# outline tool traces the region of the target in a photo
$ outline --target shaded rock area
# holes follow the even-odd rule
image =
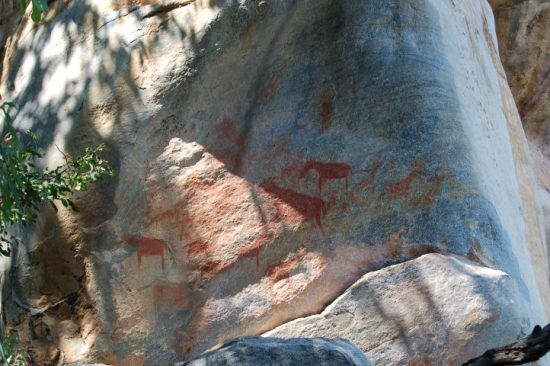
[[[492,0],[492,4],[495,14],[500,55],[507,75],[510,87],[516,101],[526,134],[530,142],[530,147],[539,184],[538,197],[544,211],[544,222],[547,244],[550,243],[550,2],[546,0]]]
[[[29,347],[33,357],[50,364],[101,363],[112,365],[167,365],[192,358],[231,338],[263,334],[295,319],[319,313],[367,272],[373,272],[367,283],[396,286],[386,291],[404,304],[364,298],[357,300],[377,320],[344,336],[378,359],[411,364],[442,358],[452,360],[455,345],[472,357],[486,345],[479,334],[503,344],[537,324],[545,324],[550,303],[545,245],[528,145],[500,60],[491,9],[484,0],[255,0],[137,1],[77,0],[54,3],[45,23],[36,26],[25,16],[5,38],[0,95],[19,104],[15,122],[19,129],[33,129],[47,155],[40,164],[51,166],[62,163],[60,149],[75,153],[104,142],[117,175],[77,197],[81,212],[44,210],[36,226],[22,231],[23,241],[11,260],[1,257],[3,317]],[[356,337],[367,332],[385,340],[383,355]],[[429,300],[428,291],[455,298],[454,285],[470,297],[456,299],[462,308],[444,299]],[[339,337],[340,327],[329,332],[332,316],[318,327],[325,337]],[[437,274],[432,276],[412,270],[417,262]],[[398,288],[419,300],[417,304],[398,297]],[[345,307],[343,318],[362,312]],[[410,287],[399,288],[399,275]],[[452,288],[438,288],[440,278]],[[424,344],[409,340],[417,333]],[[503,323],[508,314],[516,314],[507,325]]]
[[[308,365],[331,366],[372,366],[364,354],[354,345],[344,340],[338,339],[313,338],[309,339],[301,338],[288,339],[268,338],[244,338],[231,341],[223,345],[218,349],[206,353],[188,362],[179,363],[175,366],[220,366],[231,365],[254,366],[291,366]]]
[[[266,334],[270,337],[340,337],[348,339],[358,346],[375,365],[459,365],[491,348],[512,342],[523,330],[521,310],[516,308],[517,299],[512,279],[504,272],[486,267],[459,257],[429,254],[416,259],[366,274],[324,310],[321,314],[295,320],[281,326]]]
[[[550,105],[548,101],[550,97],[550,3],[545,0],[509,0],[505,1],[493,1],[500,55],[506,72],[511,90],[516,100],[519,112],[528,138],[541,148],[546,156],[550,155]]]

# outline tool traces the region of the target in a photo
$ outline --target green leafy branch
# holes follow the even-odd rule
[[[47,0],[31,0],[32,6],[31,19],[36,23],[38,23],[41,19],[43,14],[45,15],[48,11],[48,4]],[[24,12],[27,6],[27,0],[19,0],[19,4],[21,8]]]
[[[10,113],[15,107],[14,103],[7,102],[0,105],[0,110],[4,117],[4,130],[0,143],[0,254],[6,256],[11,255],[11,247],[19,243],[19,239],[8,233],[8,228],[17,224],[26,225],[36,222],[39,206],[46,201],[57,211],[55,201],[59,201],[63,206],[79,211],[71,197],[73,192],[86,190],[91,182],[97,181],[107,176],[113,175],[113,171],[108,162],[101,157],[105,146],[101,145],[93,149],[87,148],[84,155],[75,158],[63,153],[65,164],[54,169],[38,170],[34,162],[38,158],[44,156],[36,149],[36,137],[31,131],[25,132],[30,142],[24,147],[17,132],[13,126],[13,120]]]

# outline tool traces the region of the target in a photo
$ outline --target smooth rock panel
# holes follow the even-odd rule
[[[492,0],[491,4],[495,13],[495,19],[501,59],[508,78],[508,83],[516,101],[523,125],[530,143],[530,149],[534,160],[538,186],[537,195],[543,210],[547,246],[550,240],[550,108],[550,2],[543,0],[516,0],[498,1]]]

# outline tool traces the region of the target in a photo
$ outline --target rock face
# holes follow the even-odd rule
[[[99,362],[112,365],[164,365],[190,358],[229,338],[261,334],[296,318],[318,313],[365,273],[434,252],[452,253],[508,274],[512,304],[499,295],[500,287],[487,284],[486,316],[462,317],[463,324],[441,322],[441,326],[485,330],[498,340],[509,339],[545,320],[549,309],[548,268],[526,138],[499,59],[491,10],[486,2],[475,0],[304,0],[236,1],[212,0],[126,4],[95,0],[60,2],[44,24],[35,26],[25,17],[4,53],[0,95],[18,102],[17,127],[34,129],[47,155],[42,164],[60,164],[59,148],[74,152],[104,142],[118,176],[80,196],[80,214],[65,210],[44,213],[35,227],[22,232],[25,244],[17,252],[10,272],[3,275],[5,317],[36,354],[58,354],[60,362]],[[434,326],[421,322],[416,332],[426,337]],[[505,314],[518,313],[508,327],[499,328]],[[390,342],[403,345],[400,333]],[[472,295],[479,282],[469,281]],[[450,258],[444,265],[465,263]],[[434,357],[427,347],[422,357]],[[448,281],[462,284],[460,276]]]
[[[321,338],[305,339],[290,339],[286,340],[275,338],[245,338],[232,341],[213,351],[208,352],[191,361],[177,364],[176,366],[200,366],[205,365],[214,366],[231,365],[254,366],[290,366],[309,365],[332,366],[372,366],[364,355],[357,347],[346,341],[338,339],[325,339]]]
[[[500,53],[512,92],[515,98],[518,108],[530,145],[535,164],[539,186],[538,195],[544,211],[544,222],[546,230],[546,241],[550,244],[550,67],[550,2],[543,0],[509,0],[492,2],[495,12]]]
[[[336,336],[348,339],[361,348],[375,365],[454,365],[461,364],[491,348],[515,341],[514,331],[522,328],[521,320],[523,315],[516,305],[518,300],[514,290],[513,280],[502,271],[488,268],[459,257],[434,254],[427,254],[417,259],[366,274],[320,314],[292,321],[277,328],[266,335],[278,337],[311,337]]]
[[[550,91],[550,3],[545,0],[509,0],[505,1],[493,1],[499,44],[499,48],[502,62],[507,74],[511,90],[516,100],[521,118],[527,135],[537,146],[542,147],[545,154],[550,156],[550,148],[547,144],[550,140]]]

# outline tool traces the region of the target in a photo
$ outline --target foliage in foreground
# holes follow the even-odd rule
[[[0,339],[0,359],[2,366],[28,366],[27,358],[27,354],[24,348],[20,344],[16,336],[10,333],[2,342]]]
[[[40,204],[47,202],[57,211],[54,201],[58,201],[64,206],[79,211],[70,196],[73,192],[86,190],[89,183],[94,182],[113,174],[112,170],[107,161],[102,158],[103,144],[94,149],[86,149],[85,154],[76,158],[64,154],[65,164],[52,170],[46,169],[40,171],[35,165],[34,161],[43,155],[36,149],[36,138],[30,130],[26,134],[29,143],[24,146],[18,133],[13,126],[13,122],[10,112],[16,106],[12,103],[7,102],[0,105],[0,113],[4,118],[4,124],[0,142],[0,254],[10,256],[12,246],[18,244],[19,239],[8,233],[8,228],[17,224],[26,225],[36,222]]]

